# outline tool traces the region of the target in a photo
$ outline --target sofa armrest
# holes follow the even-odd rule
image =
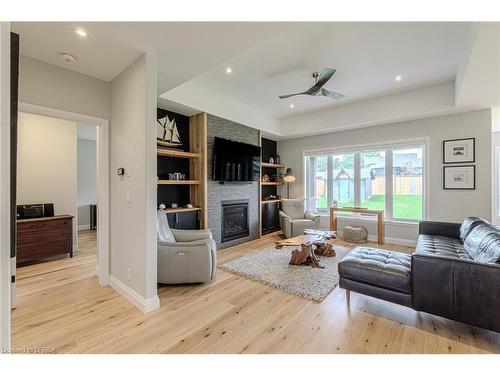
[[[159,249],[166,250],[171,249],[176,251],[184,249],[189,250],[187,249],[191,250],[197,248],[198,248],[206,250],[207,248],[211,249],[211,244],[208,242],[212,240],[208,240],[205,242],[198,241],[192,242],[171,242],[157,241],[157,248]]]
[[[283,235],[287,238],[290,238],[292,235],[292,219],[282,211],[280,210],[279,212],[280,224]]]
[[[188,242],[197,240],[208,239],[212,239],[212,235],[210,230],[206,229],[198,230],[189,230],[171,229],[171,231],[176,241],[181,242]]]
[[[439,235],[454,238],[460,239],[460,228],[461,224],[457,223],[440,222],[432,221],[420,221],[419,226],[419,234],[435,235]]]

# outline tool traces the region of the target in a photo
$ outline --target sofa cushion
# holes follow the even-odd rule
[[[338,265],[339,277],[345,278],[379,287],[409,294],[411,294],[411,256],[407,254],[380,249],[365,247],[358,247],[347,254]]]
[[[482,223],[487,223],[484,219],[477,217],[468,217],[466,218],[465,218],[461,226],[460,227],[460,238],[462,242],[465,242],[466,237],[467,237],[472,230],[478,225]]]
[[[482,263],[500,263],[500,232],[494,229],[488,233],[484,236],[474,257],[474,261]]]
[[[472,259],[466,251],[465,252],[464,246],[459,239],[436,235],[429,235],[423,234],[419,236],[416,247],[416,253],[427,255],[433,255],[451,258],[468,259]]]

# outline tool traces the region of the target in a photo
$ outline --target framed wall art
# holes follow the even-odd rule
[[[467,165],[465,166],[443,166],[443,189],[448,190],[475,190],[475,165]]]
[[[443,141],[443,164],[460,163],[470,163],[475,162],[475,138],[468,138],[464,139],[447,140]]]

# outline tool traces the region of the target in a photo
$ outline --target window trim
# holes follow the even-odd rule
[[[372,150],[402,149],[413,146],[423,145],[423,172],[422,176],[423,180],[422,185],[423,193],[422,216],[422,220],[427,220],[430,216],[430,198],[429,200],[430,186],[429,169],[430,137],[416,137],[389,141],[384,141],[367,143],[363,143],[346,146],[340,146],[325,148],[318,148],[304,149],[302,152],[302,172],[303,180],[302,182],[303,196],[305,196],[307,191],[307,167],[305,161],[307,156],[318,156],[345,153],[354,153],[360,151],[365,148]],[[420,221],[417,220],[393,218],[391,212],[391,217],[386,216],[385,222],[414,223]],[[390,157],[391,166],[392,168],[392,152],[386,153],[386,177],[389,171],[387,161]],[[385,213],[393,211],[387,211],[388,205],[392,205],[392,200],[386,199]],[[386,178],[386,195],[388,190],[388,179]],[[392,182],[389,187],[392,193]],[[387,155],[390,154],[388,159]]]

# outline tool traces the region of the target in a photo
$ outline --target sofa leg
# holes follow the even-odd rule
[[[345,292],[346,298],[346,302],[349,307],[350,305],[350,290],[346,289]]]

